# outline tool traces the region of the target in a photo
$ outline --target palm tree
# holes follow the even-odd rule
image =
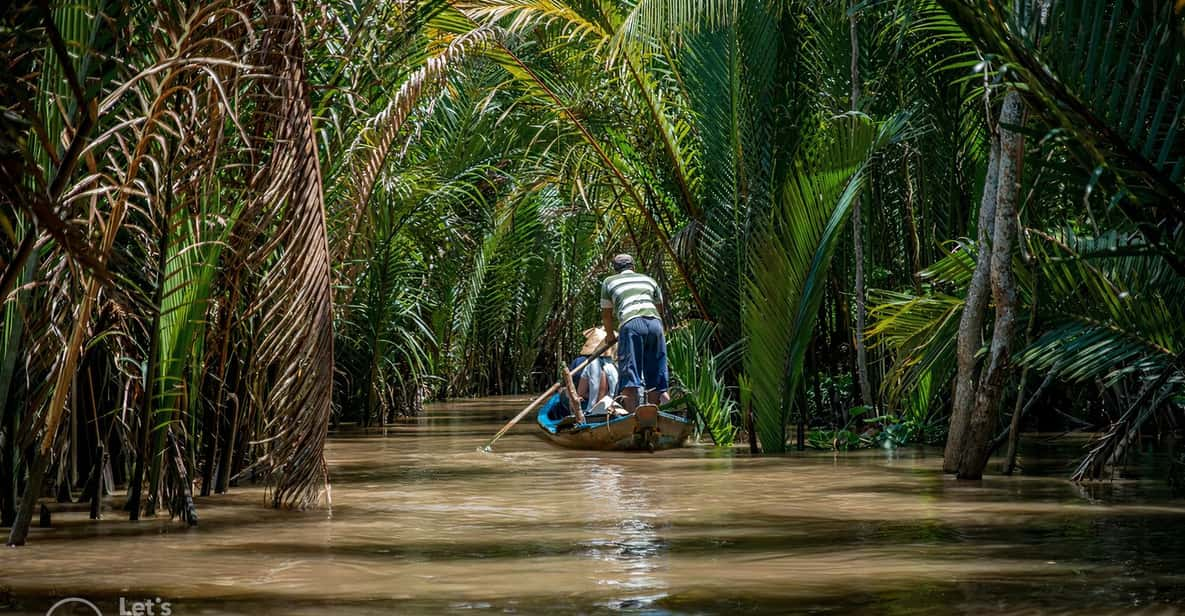
[[[1173,135],[1185,109],[1185,94],[1175,76],[1185,61],[1170,2],[1148,7],[1148,13],[1125,16],[1119,7],[1098,1],[1091,12],[1017,2],[1006,11],[996,6],[974,7],[962,2],[943,3],[953,19],[980,45],[1008,60],[1016,73],[1008,77],[1024,84],[1033,107],[1041,112],[1046,124],[1068,132],[1067,152],[1091,172],[1087,196],[1096,185],[1111,194],[1110,203],[1125,214],[1124,226],[1133,225],[1158,255],[1172,265],[1178,263],[1176,245],[1177,211],[1182,177],[1173,167],[1183,154]],[[996,368],[1007,366],[1011,336],[1009,310],[1001,304],[999,277],[1011,275],[1010,244],[1001,246],[1000,233],[1011,227],[1012,211],[1002,214],[997,206],[991,276],[998,310],[992,349],[992,359],[977,388],[972,390],[970,376],[974,343],[969,340],[960,352],[960,373],[946,467],[975,478],[983,471],[998,404],[998,393],[1003,377]],[[1005,174],[1009,161],[1020,154],[1002,142],[992,150],[999,151],[1001,188],[1015,185]],[[970,338],[979,336],[972,312],[965,312],[962,336]],[[967,414],[966,395],[958,390],[975,391],[981,396],[974,414]],[[1001,125],[1018,125],[1023,122],[1018,117],[1000,119]],[[995,201],[1011,208],[1016,198],[1000,196]],[[1134,49],[1137,36],[1145,40],[1143,53]],[[1153,40],[1166,43],[1159,51],[1150,49]],[[967,433],[960,424],[969,418],[973,424]],[[981,251],[980,270],[989,253]],[[976,295],[974,279],[968,306]]]
[[[226,491],[238,478],[265,477],[275,506],[311,506],[327,481],[322,449],[331,421],[380,421],[417,409],[421,398],[532,390],[572,351],[579,331],[596,321],[595,286],[612,251],[631,250],[667,290],[672,337],[677,377],[719,445],[743,424],[753,450],[784,451],[787,425],[836,424],[852,406],[877,401],[879,427],[925,441],[949,418],[948,468],[977,477],[1001,435],[1000,406],[1015,396],[1012,433],[1038,394],[1081,401],[1083,381],[1110,392],[1115,418],[1075,475],[1091,479],[1121,461],[1137,430],[1170,416],[1181,380],[1178,343],[1185,163],[1185,35],[1179,3],[1163,0],[1047,3],[952,0],[881,3],[647,0],[631,3],[507,0],[332,3],[304,16],[290,3],[89,0],[73,4],[25,2],[0,16],[9,71],[0,116],[0,297],[0,517],[19,544],[46,480],[66,499],[79,487],[89,499],[125,485],[132,518],[164,508],[195,524],[194,491]],[[1029,393],[1029,371],[1044,379]],[[872,323],[863,323],[866,287]]]
[[[54,137],[18,141],[22,164],[4,168],[16,191],[6,202],[8,219],[22,220],[20,246],[34,246],[42,235],[57,241],[43,250],[18,248],[3,272],[8,290],[21,275],[49,285],[44,297],[28,299],[63,306],[44,321],[30,322],[20,303],[6,305],[6,318],[26,333],[9,337],[5,355],[22,352],[47,358],[44,363],[26,362],[23,377],[48,384],[18,408],[8,379],[6,415],[30,418],[28,431],[11,439],[38,440],[33,458],[22,461],[29,478],[9,542],[22,543],[44,473],[59,451],[63,424],[108,411],[86,406],[105,402],[72,398],[71,389],[87,348],[110,339],[117,372],[101,375],[128,383],[122,409],[136,435],[124,461],[133,465],[129,504],[134,518],[140,514],[140,487],[147,483],[149,512],[164,494],[171,509],[186,508],[190,454],[200,446],[200,395],[207,379],[226,376],[206,371],[205,350],[239,345],[245,332],[258,339],[243,371],[259,395],[245,402],[266,445],[254,453],[273,481],[275,504],[309,505],[325,479],[319,452],[329,417],[332,367],[329,263],[318,160],[303,60],[303,44],[291,5],[274,5],[269,12],[229,3],[119,7],[96,3],[89,7],[73,6],[46,15],[44,6],[22,7],[17,14],[33,22],[52,44],[33,64],[65,75],[64,90],[38,89],[39,103],[19,110],[33,134]],[[248,333],[227,321],[220,331],[204,327],[216,286],[253,275],[252,295],[237,297],[260,317]],[[111,18],[134,37],[124,40],[106,35]],[[251,160],[260,171],[247,177],[234,170]],[[54,330],[68,333],[59,340],[43,334]]]

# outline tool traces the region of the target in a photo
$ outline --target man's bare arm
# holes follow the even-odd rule
[[[611,308],[602,308],[602,322],[607,336],[607,340],[612,344],[617,338],[615,327],[613,311]]]
[[[577,395],[582,400],[588,399],[589,381],[587,374],[582,374],[577,389]]]

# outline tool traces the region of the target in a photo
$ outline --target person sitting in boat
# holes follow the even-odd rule
[[[658,285],[651,277],[633,271],[634,260],[629,254],[617,254],[611,261],[615,273],[604,280],[601,289],[600,301],[603,324],[610,340],[618,343],[617,364],[621,380],[620,386],[626,411],[635,412],[644,390],[649,390],[648,401],[655,405],[669,402],[667,357],[663,324],[660,317],[663,297]],[[620,328],[620,337],[614,334],[615,325]]]
[[[603,343],[607,336],[604,329],[599,327],[584,330],[585,341],[578,355],[570,363],[568,368],[571,373],[583,414],[604,414],[614,405],[613,398],[617,393],[619,377],[618,372],[612,359],[613,347],[607,348],[595,359],[582,368],[581,366]],[[573,415],[567,396],[556,393],[556,399],[548,413],[553,419],[558,420]]]
[[[577,383],[577,394],[581,402],[582,408],[586,415],[606,414],[613,407],[619,380],[618,371],[612,358],[614,348],[611,346],[603,351],[600,355],[581,370],[572,374],[573,381]],[[569,369],[573,370],[600,347],[607,337],[606,331],[601,327],[587,329],[583,333],[586,339],[579,356],[570,364]]]

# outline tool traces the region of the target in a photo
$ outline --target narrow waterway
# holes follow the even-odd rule
[[[964,483],[941,475],[939,453],[925,448],[840,454],[814,452],[783,457],[728,455],[698,447],[655,454],[584,453],[557,449],[533,435],[534,423],[525,421],[487,454],[477,449],[525,401],[503,397],[435,405],[422,417],[372,435],[333,438],[327,453],[333,482],[332,509],[295,513],[262,508],[263,490],[241,488],[231,495],[199,500],[201,525],[193,530],[163,519],[129,523],[116,511],[97,523],[76,512],[57,516],[54,529],[35,529],[26,548],[0,550],[0,613],[42,614],[61,597],[86,597],[108,615],[145,599],[170,606],[171,614],[392,614],[497,612],[563,614],[637,613],[664,614],[828,612],[861,613],[1041,612],[1082,613],[1185,610],[1185,502],[1171,499],[1160,480],[1127,480],[1085,487],[1072,485],[1053,472],[1068,459],[1045,459],[1044,476],[989,477],[984,482]],[[55,614],[94,612],[59,609]]]

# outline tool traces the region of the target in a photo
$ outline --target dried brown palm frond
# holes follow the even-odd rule
[[[100,340],[107,339],[103,372],[123,394],[118,434],[137,467],[128,492],[139,495],[148,461],[165,458],[166,469],[153,462],[148,486],[150,511],[159,495],[188,494],[192,462],[183,455],[197,437],[183,428],[190,398],[178,374],[200,380],[201,360],[190,355],[201,343],[187,333],[176,334],[172,350],[144,342],[158,338],[164,312],[171,331],[201,332],[206,306],[190,278],[176,278],[163,264],[205,244],[232,220],[228,213],[203,211],[201,204],[219,185],[213,178],[226,166],[220,149],[227,136],[245,137],[234,98],[250,69],[241,62],[242,50],[255,44],[248,13],[226,1],[194,4],[153,2],[124,13],[100,0],[97,7],[73,7],[53,13],[41,2],[45,30],[53,32],[59,19],[72,28],[69,39],[84,52],[80,59],[44,51],[70,77],[75,66],[92,68],[78,73],[87,88],[53,88],[50,79],[37,94],[49,103],[31,108],[30,123],[39,139],[26,155],[34,169],[22,180],[37,202],[22,208],[41,228],[25,232],[35,274],[27,300],[20,319],[28,333],[22,346],[25,403],[18,412],[24,441],[40,438],[30,470],[27,493],[36,493],[44,471],[67,444],[60,439],[60,425],[78,425],[72,415],[95,402],[76,399],[74,387]],[[82,42],[112,23],[122,24],[104,49],[89,49]],[[27,498],[9,541],[20,544],[35,500]],[[81,259],[70,237],[88,238]],[[117,319],[105,319],[94,314],[114,305]],[[139,496],[132,497],[133,517],[139,512]],[[47,227],[60,219],[61,234]],[[38,234],[52,241],[36,246]],[[39,202],[54,220],[35,209]],[[159,364],[168,365],[171,373],[154,369]],[[160,418],[172,424],[161,430]]]
[[[291,2],[277,2],[265,7],[260,55],[253,63],[268,74],[268,80],[259,82],[260,122],[254,123],[256,144],[275,143],[250,188],[254,196],[243,231],[234,238],[241,248],[249,248],[248,262],[267,267],[250,311],[259,314],[255,363],[251,371],[263,426],[258,442],[262,452],[259,464],[272,479],[274,506],[306,507],[316,502],[326,481],[326,468],[322,453],[331,411],[333,363],[331,269],[320,169],[306,73],[301,25]],[[267,241],[260,246],[252,246],[259,231],[268,230]]]
[[[63,100],[57,103],[62,106],[62,152],[57,152],[44,131],[33,128],[38,113],[36,84],[40,80],[33,74],[23,74],[37,51],[23,48],[22,41],[15,37],[5,42],[5,60],[0,68],[9,74],[18,73],[18,77],[0,87],[5,112],[0,122],[0,212],[9,233],[14,233],[13,223],[4,212],[26,214],[36,223],[38,229],[24,234],[0,275],[0,302],[5,302],[42,236],[50,236],[78,262],[105,280],[107,276],[105,267],[93,256],[97,253],[79,228],[68,224],[62,217],[70,218],[57,207],[81,158],[83,149],[90,139],[96,121],[92,101],[83,90],[80,76],[74,68],[62,37],[45,2],[24,2],[6,9],[6,27],[18,31],[34,28],[44,35],[47,45],[43,52],[50,69],[40,69],[42,81],[49,75],[60,77]],[[52,166],[38,166],[34,152],[48,153]]]

